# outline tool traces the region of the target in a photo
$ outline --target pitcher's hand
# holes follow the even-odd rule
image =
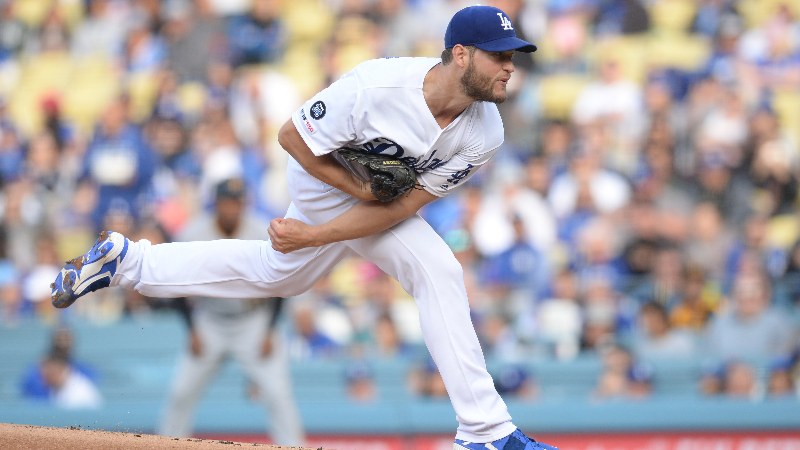
[[[295,219],[276,218],[270,222],[270,226],[268,231],[271,239],[272,247],[276,250],[284,254],[307,247],[311,247],[323,245],[314,236],[315,227]]]

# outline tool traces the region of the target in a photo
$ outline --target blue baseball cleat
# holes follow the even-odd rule
[[[513,433],[505,437],[490,443],[473,443],[456,439],[453,446],[453,450],[558,450],[557,448],[543,443],[538,442],[528,437],[517,428]]]
[[[66,262],[65,266],[51,285],[51,298],[53,305],[57,308],[65,308],[71,305],[78,298],[85,294],[108,286],[120,263],[127,253],[128,241],[123,235],[115,232],[103,231],[89,252],[82,256]]]

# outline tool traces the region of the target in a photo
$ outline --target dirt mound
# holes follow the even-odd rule
[[[243,449],[276,450],[301,449],[299,447],[286,447],[228,441],[186,438],[175,438],[130,432],[115,432],[87,430],[76,427],[58,428],[0,423],[0,449],[7,450],[39,450],[48,449],[71,450],[86,450],[103,449],[114,450],[118,449],[133,450],[229,450]]]

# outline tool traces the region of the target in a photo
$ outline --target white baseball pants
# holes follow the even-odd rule
[[[292,393],[290,373],[286,356],[277,342],[272,353],[266,357],[261,357],[261,348],[267,332],[268,312],[265,308],[258,308],[249,313],[231,318],[223,317],[199,309],[194,315],[194,327],[202,342],[202,353],[198,356],[191,355],[187,350],[180,358],[158,433],[163,436],[190,437],[195,408],[206,387],[229,356],[237,362],[249,380],[258,387],[259,395],[258,401],[268,413],[272,440],[278,445],[291,446],[301,446],[305,439],[298,410]]]
[[[232,298],[290,297],[304,292],[353,250],[399,281],[403,288],[414,297],[420,312],[420,321],[425,342],[442,376],[459,423],[456,438],[472,442],[490,442],[508,435],[515,430],[505,404],[497,392],[487,371],[482,351],[470,317],[462,268],[447,245],[419,215],[415,215],[389,229],[368,237],[283,254],[272,249],[269,241],[249,241],[225,240],[152,245],[146,240],[131,244],[111,283],[154,297],[198,296]],[[288,170],[289,191],[293,200],[286,216],[312,224],[327,222],[353,206],[357,200],[307,174],[297,162],[290,159]]]

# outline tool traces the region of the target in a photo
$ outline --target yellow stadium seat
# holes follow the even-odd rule
[[[126,92],[128,93],[130,101],[130,111],[131,117],[134,122],[140,122],[147,119],[150,115],[157,95],[158,87],[158,81],[155,73],[145,72],[141,72],[131,75],[128,79],[126,85]]]
[[[589,82],[586,78],[580,76],[568,74],[545,76],[539,85],[542,113],[545,118],[556,120],[567,120],[570,115],[573,103],[577,98],[583,88]]]
[[[52,0],[14,0],[13,9],[15,17],[30,27],[39,27],[43,22],[47,14],[55,2]]]
[[[119,94],[119,85],[115,79],[107,79],[102,81],[88,82],[82,82],[72,85],[64,94],[63,106],[64,110],[64,115],[75,123],[80,130],[86,133],[91,132],[94,124],[104,110]]]
[[[796,214],[787,214],[772,217],[768,223],[767,234],[767,239],[772,245],[784,248],[791,248],[800,236],[800,223],[798,223],[798,218]]]
[[[800,92],[792,90],[780,90],[775,92],[772,103],[772,107],[776,111],[782,130],[790,136],[796,145],[800,144]]]
[[[178,91],[178,103],[181,110],[182,111],[192,116],[201,114],[207,97],[207,91],[204,85],[200,82],[188,82],[179,86]]]
[[[620,65],[622,72],[624,78],[637,83],[642,83],[645,77],[647,68],[647,46],[648,38],[645,36],[630,36],[628,37],[618,37],[602,40],[594,43],[590,49],[590,55],[595,55],[596,59],[595,63],[599,66],[603,61],[610,60],[614,60]]]
[[[11,116],[17,123],[22,132],[29,135],[39,129],[42,121],[41,102],[45,97],[50,96],[60,97],[69,84],[73,66],[73,62],[67,53],[52,52],[39,55],[21,62],[19,82],[13,89],[9,99],[9,107]]]
[[[63,89],[66,85],[73,68],[73,61],[68,53],[64,52],[48,52],[36,56],[22,62],[21,68],[22,74],[20,85],[41,90],[56,89]]]
[[[651,26],[654,30],[664,32],[684,32],[689,29],[695,16],[697,7],[695,2],[691,0],[659,0],[650,7]]]
[[[648,65],[660,67],[672,67],[687,70],[693,70],[701,68],[706,62],[710,56],[712,47],[709,39],[703,36],[673,33],[675,34],[655,34],[646,42],[646,52]]]
[[[282,16],[288,29],[290,41],[306,41],[321,42],[327,40],[331,33],[335,22],[335,17],[333,13],[325,3],[319,0],[292,0],[285,2]]]
[[[29,136],[41,127],[42,121],[42,114],[38,106],[41,96],[40,92],[31,89],[17,88],[9,100],[8,108],[9,113],[14,122],[22,133]]]
[[[58,5],[58,9],[64,19],[65,22],[70,29],[74,29],[81,21],[84,17],[84,1],[80,0],[59,0]]]
[[[340,46],[335,54],[334,63],[335,71],[339,74],[344,74],[350,71],[357,65],[365,61],[376,58],[376,55],[365,44],[350,44],[348,45]]]
[[[71,72],[68,85],[63,91],[63,104],[65,116],[74,121],[77,126],[84,132],[90,132],[94,123],[102,112],[108,105],[120,92],[119,77],[111,63],[104,56],[96,55],[76,61]]]
[[[740,0],[735,7],[743,19],[747,28],[751,28],[763,25],[769,19],[781,5],[787,5],[792,11],[795,17],[800,17],[800,2],[793,0]]]
[[[319,49],[317,45],[309,43],[296,43],[289,47],[278,70],[281,73],[292,78],[302,98],[309,98],[321,89],[324,82],[324,76],[319,55]]]

